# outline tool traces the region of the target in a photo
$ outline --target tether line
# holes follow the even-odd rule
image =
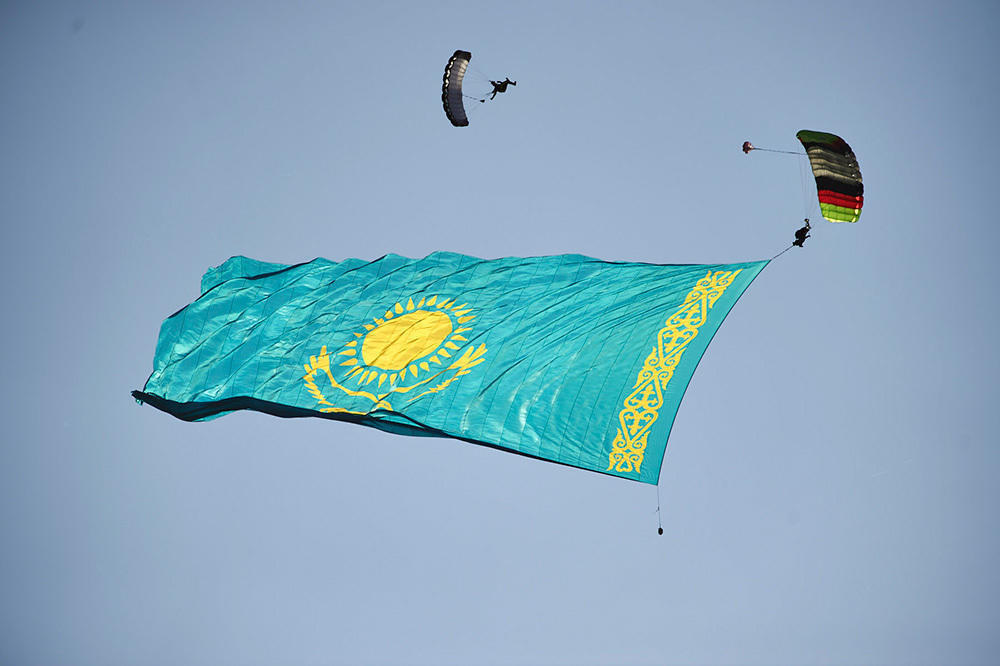
[[[762,151],[766,152],[786,154],[802,156],[806,156],[806,152],[791,151],[772,149],[766,148],[762,148],[754,146],[752,149],[754,151]]]

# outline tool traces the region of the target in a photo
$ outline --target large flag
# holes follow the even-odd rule
[[[184,420],[203,420],[236,410],[249,409],[284,417],[311,416],[350,421],[396,433],[448,437],[655,485],[674,418],[695,367],[727,314],[767,261],[714,265],[666,265],[606,262],[578,255],[486,260],[442,251],[418,260],[390,254],[374,261],[321,259],[290,266],[235,257],[204,274],[201,297],[163,322],[150,378],[134,397]]]

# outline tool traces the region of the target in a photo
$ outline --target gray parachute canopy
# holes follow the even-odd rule
[[[468,126],[469,122],[465,111],[463,102],[462,83],[472,54],[466,51],[456,50],[449,60],[444,72],[442,90],[442,100],[445,113],[452,124],[457,127]]]

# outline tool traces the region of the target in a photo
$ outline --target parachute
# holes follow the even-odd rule
[[[462,85],[466,70],[472,57],[471,52],[456,50],[449,60],[444,72],[442,90],[442,99],[444,110],[450,122],[457,127],[469,126],[469,122],[464,107],[463,100]]]
[[[821,212],[824,218],[832,222],[855,222],[859,219],[864,197],[862,179],[857,159],[852,149],[841,137],[830,133],[801,129],[796,136],[805,148],[815,178]],[[748,154],[753,151],[799,155],[803,153],[754,146],[750,141],[745,141],[742,146],[743,153]]]
[[[795,134],[806,150],[816,182],[820,207],[823,217],[832,222],[856,222],[859,218],[863,202],[863,189],[862,178],[856,156],[848,144],[840,137],[830,133],[807,130],[801,130]]]

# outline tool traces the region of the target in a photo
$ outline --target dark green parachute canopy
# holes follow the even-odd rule
[[[464,108],[463,99],[462,85],[466,70],[472,57],[471,52],[456,50],[447,63],[443,77],[442,94],[442,100],[445,113],[452,124],[457,127],[468,126],[469,122]]]
[[[856,222],[859,218],[863,202],[863,191],[862,177],[856,156],[848,144],[840,137],[830,133],[806,130],[801,130],[795,135],[806,149],[816,181],[821,212],[826,219],[832,222]]]

